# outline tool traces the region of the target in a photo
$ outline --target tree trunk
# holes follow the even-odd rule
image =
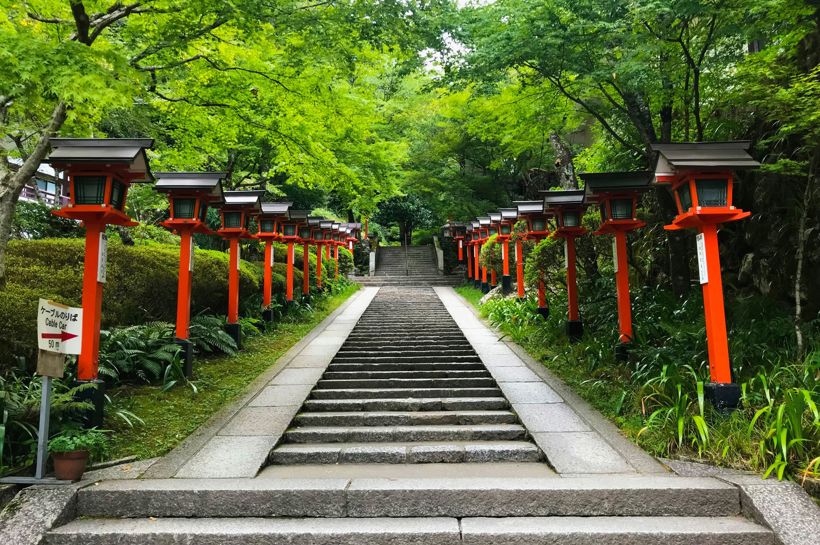
[[[575,171],[572,154],[570,150],[557,133],[551,133],[549,137],[550,142],[555,152],[556,159],[555,166],[558,173],[561,188],[566,190],[573,189],[578,189],[578,183]]]
[[[796,339],[796,343],[798,358],[804,357],[804,342],[802,330],[802,272],[804,260],[806,240],[806,225],[812,198],[814,177],[813,160],[812,167],[810,167],[803,196],[801,213],[798,228],[798,233],[796,255],[796,266],[794,286],[794,324]]]
[[[18,199],[23,188],[32,178],[48,154],[50,138],[56,134],[66,119],[66,106],[64,102],[60,102],[55,107],[47,126],[42,129],[39,139],[31,153],[24,161],[20,168],[16,171],[7,170],[3,164],[4,175],[0,180],[0,289],[4,288],[7,282],[6,273],[6,251],[11,229],[11,225]]]

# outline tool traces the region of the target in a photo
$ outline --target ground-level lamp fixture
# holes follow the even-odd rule
[[[588,231],[581,225],[586,206],[583,190],[564,190],[562,191],[540,191],[544,196],[543,204],[545,213],[551,214],[555,219],[555,227],[554,236],[564,240],[567,295],[568,301],[568,318],[566,324],[567,335],[571,341],[578,341],[583,334],[583,324],[579,308],[578,299],[576,250],[575,239]]]
[[[679,213],[665,230],[695,229],[699,270],[699,280],[703,290],[707,344],[711,381],[704,392],[716,408],[723,410],[737,408],[740,402],[740,387],[734,382],[728,347],[718,239],[719,224],[740,220],[749,217],[751,213],[734,207],[733,199],[736,170],[760,167],[748,153],[749,141],[730,142],[661,144],[651,145],[656,155],[654,183],[667,186],[674,196]]]
[[[65,171],[69,184],[69,202],[62,208],[53,212],[57,216],[81,221],[86,231],[82,299],[82,333],[78,360],[77,379],[82,382],[98,382],[99,341],[103,288],[106,281],[107,240],[105,233],[106,225],[137,226],[125,213],[127,193],[131,183],[152,180],[146,151],[154,144],[152,139],[83,139],[51,138],[52,151],[47,160],[55,170]],[[102,425],[103,394],[99,387],[88,392],[95,409],[88,422],[93,425]]]
[[[499,222],[497,224],[498,234],[497,239],[501,242],[502,260],[502,291],[506,294],[510,292],[512,288],[510,269],[510,261],[509,244],[516,221],[518,217],[518,212],[517,208],[500,208],[498,212],[500,216]]]
[[[517,295],[520,300],[525,297],[523,251],[523,239],[537,241],[543,240],[550,235],[549,224],[549,214],[545,213],[543,200],[536,201],[515,201],[518,216],[526,221],[527,229],[523,236],[516,239],[517,281]],[[547,303],[545,285],[543,277],[539,277],[537,292],[538,300],[538,313],[546,319],[549,313],[549,307]]]
[[[484,217],[478,217],[480,237],[477,246],[477,259],[480,254],[481,247],[485,244],[491,235],[491,228],[492,220],[488,215]],[[483,293],[488,293],[490,289],[488,281],[488,272],[486,266],[481,266],[481,277],[480,286]]]
[[[637,217],[638,199],[643,193],[649,190],[652,179],[652,172],[601,172],[580,175],[586,187],[587,201],[597,203],[601,216],[601,225],[594,234],[599,235],[612,235],[612,259],[615,270],[615,285],[618,303],[618,343],[615,347],[615,356],[620,360],[625,360],[635,337],[632,325],[632,305],[629,295],[629,260],[627,256],[627,233],[647,225]]]
[[[271,307],[272,301],[272,270],[275,259],[275,254],[273,242],[281,240],[280,227],[281,222],[288,217],[287,212],[293,202],[261,202],[261,211],[257,218],[257,228],[256,238],[263,241],[265,246],[264,253],[263,298],[262,306],[263,310],[262,317],[265,322],[272,322],[274,314]]]
[[[260,189],[252,191],[225,191],[223,202],[220,207],[221,227],[217,233],[229,243],[228,307],[227,322],[224,329],[234,340],[237,346],[241,348],[242,342],[241,327],[239,323],[239,303],[240,239],[246,239],[252,236],[249,232],[250,220],[261,212],[261,199],[264,194]]]
[[[223,203],[222,181],[227,174],[223,172],[198,173],[194,172],[165,172],[156,174],[155,190],[166,194],[169,200],[170,218],[161,224],[180,235],[180,252],[175,336],[177,344],[181,346],[184,374],[189,377],[192,373],[193,357],[193,346],[189,339],[192,282],[194,266],[194,233],[215,234],[206,226],[206,219],[209,206]]]

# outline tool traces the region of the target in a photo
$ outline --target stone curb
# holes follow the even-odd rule
[[[588,424],[590,428],[600,436],[640,474],[668,474],[668,470],[658,461],[624,436],[616,426],[577,394],[565,383],[547,368],[535,360],[520,346],[509,340],[499,339],[504,344],[552,389]],[[496,335],[498,331],[482,317],[476,308],[451,287],[435,288],[454,295],[483,324]]]
[[[253,399],[313,340],[317,337],[340,315],[346,311],[348,307],[369,292],[367,288],[362,288],[336,309],[284,354],[270,367],[248,385],[244,393],[237,399],[214,414],[201,426],[170,452],[155,463],[143,474],[141,478],[171,478],[196,454],[234,417]]]

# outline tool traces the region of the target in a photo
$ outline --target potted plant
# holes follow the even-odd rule
[[[89,457],[101,455],[105,450],[108,442],[106,431],[94,428],[90,429],[67,429],[54,436],[49,442],[49,450],[52,455],[56,479],[75,481],[81,478],[86,468]]]

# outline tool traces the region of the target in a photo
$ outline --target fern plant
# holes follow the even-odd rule
[[[224,331],[225,320],[221,317],[209,315],[200,315],[195,317],[191,321],[189,331],[189,339],[193,344],[196,351],[204,353],[223,353],[229,355],[235,354],[237,350],[236,344],[232,337]]]

